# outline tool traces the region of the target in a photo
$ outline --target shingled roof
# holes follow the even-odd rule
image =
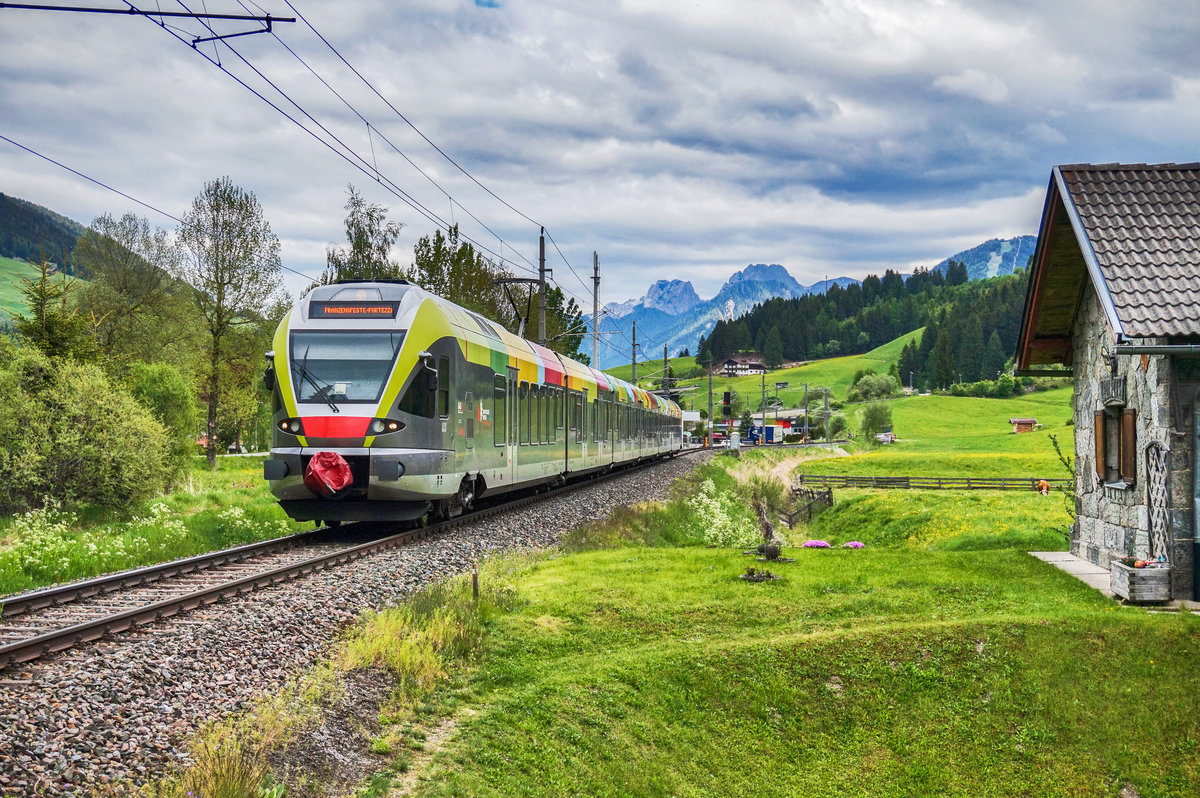
[[[1018,348],[1018,368],[1054,363],[1070,364],[1070,337],[1086,282],[1093,286],[1114,337],[1147,338],[1200,336],[1200,164],[1066,165],[1053,168],[1043,213]]]

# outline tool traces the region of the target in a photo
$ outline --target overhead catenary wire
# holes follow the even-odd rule
[[[453,209],[456,205],[483,229],[503,242],[503,238],[459,200],[455,199],[449,192],[414,161],[323,77],[301,56],[280,37],[272,31],[272,37],[315,78],[324,86],[353,114],[366,125],[369,142],[372,133],[377,136],[426,180],[449,200],[453,218]],[[531,267],[535,267],[533,263],[518,250],[514,248],[514,252]],[[379,176],[378,167],[372,157],[372,165]],[[239,0],[239,4],[248,11],[245,3]],[[503,254],[498,256],[503,263]],[[311,25],[305,21],[312,30]]]
[[[180,42],[185,44],[244,88],[353,167],[376,182],[430,222],[442,229],[449,230],[451,225],[391,181],[377,178],[366,159],[339,139],[258,69],[226,40],[220,41],[229,51],[258,76],[346,151],[342,151],[232,72],[217,58],[210,57],[160,21],[151,19]],[[489,247],[460,231],[460,237],[470,242],[481,251],[500,259],[499,255]],[[201,24],[211,32],[215,33],[211,26],[201,20]],[[142,12],[148,19],[153,17],[154,11]],[[532,270],[510,261],[506,261],[526,271]],[[180,6],[187,9],[187,4],[179,0]],[[127,5],[136,8],[129,0],[125,0]]]

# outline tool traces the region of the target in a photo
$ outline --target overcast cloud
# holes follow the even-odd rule
[[[927,265],[989,238],[1035,233],[1051,166],[1061,163],[1194,161],[1200,109],[1200,20],[1190,3],[745,0],[661,0],[532,2],[449,0],[293,2],[297,10],[414,125],[506,203],[547,228],[579,277],[549,248],[556,281],[582,299],[590,288],[592,250],[600,251],[603,302],[638,297],[655,278],[689,279],[706,298],[735,270],[755,262],[782,263],[801,282]],[[396,257],[408,264],[412,243],[436,225],[299,128],[152,21],[124,16],[0,9],[0,133],[178,218],[207,181],[223,175],[259,196],[292,270],[319,275],[327,246],[341,243],[347,183],[389,209],[407,236]],[[229,45],[355,152],[349,159],[373,171],[489,249],[525,267],[536,262],[538,228],[481,190],[434,150],[354,76],[303,22],[199,48],[293,116],[314,125],[266,85]],[[39,203],[85,223],[101,213],[136,212],[169,229],[176,223],[0,141],[0,191]],[[284,48],[289,46],[375,127],[374,132]],[[247,13],[235,0],[208,0],[209,13]],[[204,33],[200,23],[169,21],[187,41]],[[275,17],[293,15],[282,0],[261,6]],[[94,7],[119,7],[119,1],[80,0]],[[221,23],[221,33],[247,29],[245,23]],[[293,295],[307,281],[289,274]]]

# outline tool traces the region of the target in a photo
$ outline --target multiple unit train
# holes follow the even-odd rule
[[[635,461],[671,455],[683,446],[681,409],[675,404],[512,334],[490,320],[404,281],[352,281],[313,288],[283,319],[275,336],[266,377],[274,397],[272,449],[263,469],[274,495],[291,518],[330,523],[367,520],[397,521],[458,515],[471,508],[478,497],[549,483]]]

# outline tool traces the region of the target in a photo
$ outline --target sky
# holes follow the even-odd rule
[[[1200,17],[1190,2],[879,0],[338,0],[208,1],[190,11],[298,17],[265,33],[191,45],[193,38],[261,29],[260,23],[190,20],[0,8],[0,135],[150,206],[141,205],[0,139],[0,190],[81,221],[133,212],[171,231],[207,182],[224,176],[255,194],[282,246],[285,286],[294,296],[322,271],[328,247],[344,243],[344,206],[350,184],[404,226],[394,258],[407,266],[416,240],[449,223],[521,277],[537,267],[539,227],[548,231],[547,260],[555,281],[590,310],[593,251],[599,254],[602,304],[641,296],[658,279],[689,279],[703,299],[713,296],[732,273],[752,263],[782,263],[800,283],[926,266],[989,239],[1036,233],[1051,169],[1060,163],[1200,161]],[[121,0],[76,0],[81,7],[128,8]],[[185,6],[160,0],[142,10],[183,11]]]

